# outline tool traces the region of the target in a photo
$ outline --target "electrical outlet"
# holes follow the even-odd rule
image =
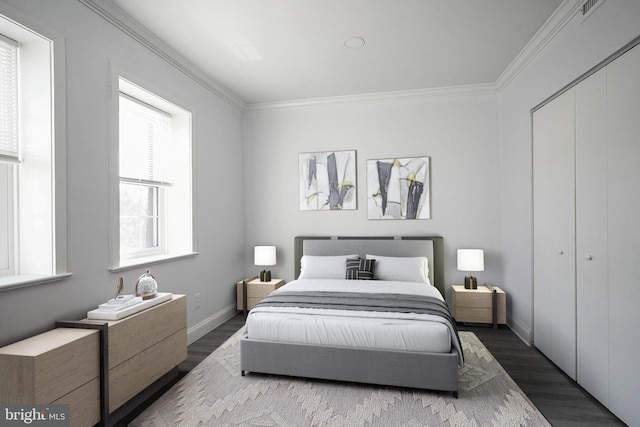
[[[194,295],[195,310],[197,310],[201,308],[201,303],[200,298],[201,294],[199,292],[195,294]]]

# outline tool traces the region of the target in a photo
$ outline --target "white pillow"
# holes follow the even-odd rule
[[[416,282],[430,284],[429,276],[428,263],[427,257],[394,257],[380,256],[367,254],[366,259],[375,259],[374,268],[374,279],[379,280],[393,281]]]
[[[301,271],[298,279],[344,279],[346,274],[346,258],[358,258],[358,254],[353,254],[352,255],[326,256],[303,255],[301,259]]]

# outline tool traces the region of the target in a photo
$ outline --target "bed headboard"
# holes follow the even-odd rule
[[[429,265],[429,277],[432,284],[438,288],[443,296],[445,295],[443,238],[438,236],[370,236],[362,237],[340,236],[297,236],[294,240],[294,278],[299,276],[301,267],[300,262],[302,255],[338,255],[359,254],[362,258],[367,254],[373,254],[383,256],[427,256]]]

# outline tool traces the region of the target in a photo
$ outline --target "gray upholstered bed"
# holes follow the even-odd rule
[[[456,397],[458,390],[458,367],[461,356],[453,345],[449,352],[402,351],[305,344],[299,344],[253,339],[246,335],[241,338],[241,373],[251,372],[385,385],[426,389],[452,392]],[[364,258],[366,254],[401,257],[427,256],[429,263],[429,280],[444,296],[443,241],[442,237],[422,236],[398,237],[313,237],[295,237],[295,278],[300,274],[300,260],[303,255],[337,255],[358,254]]]

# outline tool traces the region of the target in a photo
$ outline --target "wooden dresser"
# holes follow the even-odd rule
[[[0,349],[0,404],[69,404],[70,426],[92,426],[100,421],[99,335],[99,331],[95,330],[58,328],[7,346]]]
[[[187,358],[187,341],[186,296],[174,294],[173,299],[118,321],[109,321],[109,413],[113,412],[129,400]]]
[[[172,299],[120,320],[108,321],[85,320],[65,323],[74,324],[73,328],[61,327],[10,345],[0,349],[0,402],[4,404],[45,404],[54,403],[69,404],[70,426],[92,426],[100,422],[104,425],[111,425],[119,418],[117,411],[150,386],[176,368],[187,357],[187,334],[186,297],[182,295],[173,295]],[[108,415],[101,421],[100,350],[100,330],[82,328],[95,323],[107,324],[108,367],[104,369],[104,377],[108,379]]]

